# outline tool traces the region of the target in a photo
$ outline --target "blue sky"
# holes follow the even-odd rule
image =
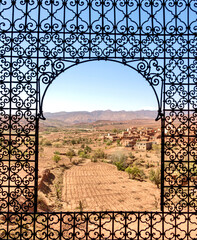
[[[134,70],[126,66],[116,63],[102,61],[98,62],[94,62],[84,63],[69,69],[59,76],[49,88],[45,97],[43,108],[44,111],[56,112],[61,111],[82,111],[105,110],[109,109],[114,111],[125,110],[129,111],[134,110],[148,109],[150,110],[157,109],[157,102],[153,91],[144,78]],[[16,25],[21,22],[25,23],[26,15],[23,14],[26,8],[26,4],[22,4],[24,9],[21,9],[20,1],[16,1],[16,6],[18,10],[15,9],[15,17],[20,19]],[[51,6],[46,3],[42,9],[41,19],[42,24],[45,24],[45,21],[50,23],[51,19],[50,10],[51,12]],[[155,16],[157,21],[153,23],[160,26],[163,21],[163,11],[161,5],[157,5],[157,1],[155,1]],[[66,12],[67,19],[75,19],[75,14],[74,13],[76,8],[75,3],[73,6],[73,1],[69,0],[68,2],[69,7]],[[185,5],[181,3],[176,13],[180,15],[178,19],[180,25],[180,18],[182,23],[186,21],[187,11],[183,11]],[[151,5],[143,12],[141,21],[149,25],[153,24],[148,12],[152,9]],[[121,8],[121,1],[119,1],[120,6],[116,10],[117,17],[125,20],[120,22],[120,26],[126,21],[124,18],[124,11],[125,7]],[[171,4],[169,3],[165,11],[166,22],[172,18],[173,8],[169,8]],[[33,9],[30,12],[32,24],[36,26],[34,18],[37,13],[35,9],[36,0],[33,5],[28,6]],[[64,12],[54,5],[53,8],[57,15],[56,21],[62,20]],[[134,1],[133,11],[131,5],[131,19],[138,19],[138,10],[136,7],[136,2]],[[113,22],[114,11],[105,6],[107,17]],[[92,10],[91,17],[96,19],[99,18],[100,23],[102,23],[98,11]],[[196,21],[196,13],[190,9],[189,15],[190,17],[190,21]],[[82,13],[82,17],[88,21],[89,12],[88,8]],[[9,20],[6,10],[3,16]],[[169,24],[175,24],[175,18]],[[192,1],[194,8],[195,1]],[[99,6],[100,10],[101,11],[102,6]],[[146,5],[146,1],[144,1],[144,5]],[[131,26],[133,21],[130,21]],[[190,25],[194,26],[194,23]]]
[[[95,61],[93,62],[83,63],[69,69],[56,78],[53,83],[49,88],[45,97],[43,108],[44,112],[73,111],[84,111],[105,110],[109,109],[115,111],[124,110],[128,111],[133,110],[149,109],[150,110],[157,109],[157,102],[153,90],[142,76],[134,70],[119,63],[104,61]]]

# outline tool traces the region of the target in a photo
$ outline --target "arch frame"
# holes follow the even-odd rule
[[[140,70],[131,65],[129,65],[135,61],[128,62],[128,63],[124,61],[118,61],[115,59],[110,59],[108,60],[107,58],[103,59],[97,58],[99,59],[93,59],[82,61],[78,61],[80,62],[70,64],[68,67],[64,67],[54,78],[52,77],[48,83],[46,87],[41,95],[40,99],[40,105],[39,110],[40,108],[39,118],[43,120],[46,120],[45,115],[44,117],[43,105],[46,94],[49,87],[54,83],[55,79],[59,76],[64,72],[71,68],[83,63],[93,62],[94,61],[105,61],[119,63],[136,71],[143,77],[145,78],[145,79],[149,84],[152,89],[156,99],[158,111],[158,113],[155,120],[158,121],[160,118],[161,120],[162,114],[161,110],[162,108],[162,96],[163,82],[161,82],[161,88],[159,85],[159,89],[161,89],[160,94],[156,91],[155,86],[157,87],[157,84],[153,84],[150,80],[150,74],[147,74],[143,72],[140,72]]]

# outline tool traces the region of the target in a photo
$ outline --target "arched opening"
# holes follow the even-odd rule
[[[160,160],[160,122],[154,122],[157,115],[157,103],[154,93],[148,83],[140,74],[133,70],[120,64],[102,61],[81,64],[66,71],[57,77],[47,91],[43,108],[45,112],[46,122],[41,121],[40,130],[39,180],[38,208],[46,208],[39,210],[88,211],[147,211],[160,209],[160,192],[159,188]]]
[[[56,84],[50,88],[50,84],[41,90],[43,93],[41,100],[41,108],[46,112],[52,109],[58,110],[56,102],[54,98],[50,99],[50,91],[61,93],[56,95],[57,101],[58,102],[64,101],[65,108],[78,111],[80,106],[84,110],[93,110],[88,101],[84,102],[85,106],[82,106],[82,100],[81,95],[84,94],[92,95],[96,104],[96,100],[102,93],[104,105],[100,102],[102,99],[99,99],[99,103],[95,107],[104,109],[105,108],[107,109],[106,101],[110,103],[108,97],[115,97],[110,101],[115,103],[113,109],[115,111],[123,109],[128,110],[142,110],[140,109],[157,110],[160,106],[160,92],[158,91],[152,86],[131,66],[124,66],[116,61],[89,61],[82,64],[77,65],[77,71],[75,65],[71,65],[71,67],[55,79]],[[69,107],[67,102],[72,101],[73,105],[75,102],[75,109]],[[130,102],[128,100],[133,100],[136,98],[135,105],[130,106]],[[146,91],[149,85],[153,90]],[[122,88],[118,87],[121,82],[124,87]],[[127,100],[126,97],[132,95],[132,98]],[[65,82],[56,81],[60,78]],[[97,89],[93,88],[98,82]],[[143,99],[138,97],[143,94]],[[139,86],[133,92],[135,86]],[[111,91],[115,93],[109,96]],[[48,106],[43,104],[47,101]],[[64,87],[60,86],[65,83]],[[81,78],[84,74],[85,78]],[[122,95],[121,99],[119,96]]]

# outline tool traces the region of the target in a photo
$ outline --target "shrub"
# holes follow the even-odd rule
[[[71,163],[73,157],[76,156],[75,151],[73,149],[69,149],[66,153],[66,155],[69,159]]]
[[[160,169],[157,169],[156,171],[152,169],[151,170],[149,174],[149,178],[151,181],[151,182],[155,183],[158,188],[160,187],[161,181],[161,174]]]
[[[130,166],[126,168],[125,171],[129,174],[129,178],[134,179],[141,180],[143,179],[145,175],[143,171],[143,170],[140,169],[136,166],[130,167]]]
[[[119,161],[115,162],[114,164],[117,168],[119,171],[124,171],[126,167],[127,166],[123,163],[125,162]]]
[[[123,171],[128,167],[128,163],[126,162],[127,160],[127,156],[123,154],[119,154],[115,155],[112,155],[111,160],[112,158],[112,163],[118,168],[116,169]]]
[[[87,144],[84,149],[85,153],[91,153],[92,150]]]
[[[132,168],[129,166],[124,170],[128,173],[129,177],[130,178],[131,178]]]
[[[64,145],[66,145],[68,142],[68,140],[63,140],[62,143]]]
[[[39,140],[39,145],[42,146],[44,142],[44,138],[43,138]]]
[[[79,149],[78,151],[78,155],[79,157],[81,153],[85,151],[81,149]]]
[[[144,166],[146,169],[150,168],[151,165],[148,161]]]
[[[99,159],[103,159],[107,158],[107,156],[102,149],[97,149],[94,153],[91,158],[92,161],[95,162]]]
[[[85,143],[88,144],[92,144],[92,139],[87,139],[89,138],[85,139]]]
[[[77,165],[81,162],[77,160],[73,160],[72,163],[73,165]]]
[[[39,152],[43,152],[44,150],[44,149],[41,145],[39,148]]]
[[[91,162],[97,162],[99,160],[93,156],[91,158]]]
[[[112,141],[110,140],[108,140],[106,144],[108,146],[112,145]]]
[[[135,163],[136,166],[144,166],[144,160],[138,159],[140,160],[136,160]]]
[[[55,184],[56,193],[57,199],[60,199],[61,197],[61,190],[59,184]]]
[[[83,140],[80,136],[76,141],[77,144],[80,144]]]
[[[55,143],[52,145],[56,148],[61,148],[63,146],[59,143]]]
[[[78,152],[78,156],[82,158],[82,159],[89,158],[89,155],[85,153],[81,148]]]
[[[52,146],[52,144],[49,140],[45,140],[45,142],[44,140],[42,145],[45,146]]]
[[[161,145],[159,144],[154,144],[153,143],[152,148],[156,153],[160,154],[161,152]]]
[[[117,146],[121,146],[120,141],[120,139],[118,139],[117,141],[116,139]]]
[[[129,158],[134,159],[135,159],[135,157],[132,153],[131,151],[129,154]]]
[[[59,155],[60,155],[60,152],[58,151],[54,151],[54,154]]]
[[[76,144],[76,142],[73,138],[73,140],[71,140],[71,144],[74,145]]]
[[[55,154],[52,159],[57,163],[61,160],[60,156],[56,154]]]
[[[59,131],[56,127],[52,127],[48,130],[51,132],[58,132]]]
[[[50,131],[45,131],[42,133],[47,135],[51,133]]]

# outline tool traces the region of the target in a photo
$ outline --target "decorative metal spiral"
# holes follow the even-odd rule
[[[0,140],[0,210],[7,212],[25,212],[36,211],[37,205],[38,149],[38,130],[39,118],[42,118],[42,104],[46,91],[42,94],[40,86],[45,85],[45,91],[58,75],[70,67],[84,62],[96,60],[104,60],[115,61],[133,68],[147,80],[155,93],[158,103],[158,119],[162,118],[162,159],[161,208],[170,211],[197,211],[196,195],[197,183],[196,175],[197,163],[197,133],[196,129],[197,103],[197,7],[196,1],[178,0],[67,0],[0,0],[0,115],[1,119]]]

